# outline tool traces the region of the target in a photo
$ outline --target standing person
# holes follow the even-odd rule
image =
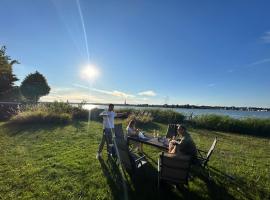
[[[101,153],[105,143],[106,141],[107,149],[108,153],[110,154],[112,153],[110,148],[112,147],[112,136],[114,132],[114,119],[115,117],[124,115],[124,113],[115,113],[114,110],[114,106],[113,104],[109,104],[108,109],[108,111],[103,112],[99,115],[103,117],[103,133],[101,141],[99,147],[96,157],[97,159],[101,157]]]

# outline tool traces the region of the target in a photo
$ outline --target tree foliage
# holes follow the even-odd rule
[[[49,94],[50,90],[50,88],[45,77],[37,71],[35,73],[27,75],[26,77],[21,84],[20,89],[23,96],[30,101],[35,102],[36,102],[40,99],[39,98],[48,94]]]
[[[0,99],[4,99],[3,98],[8,96],[10,93],[14,93],[10,90],[14,89],[14,82],[18,81],[19,79],[13,74],[13,70],[12,68],[14,64],[18,64],[20,63],[16,60],[12,60],[9,56],[6,55],[6,47],[4,46],[2,46],[0,50]]]

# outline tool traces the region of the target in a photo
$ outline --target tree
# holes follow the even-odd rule
[[[21,84],[20,89],[23,96],[27,99],[33,102],[37,102],[39,99],[39,98],[48,94],[49,94],[50,90],[50,88],[45,77],[37,71],[33,74],[32,73],[26,76],[26,77]]]
[[[4,100],[2,99],[8,98],[8,94],[13,93],[12,90],[13,88],[14,90],[14,82],[18,81],[19,79],[13,74],[13,70],[12,68],[14,64],[18,64],[20,63],[16,60],[11,60],[11,58],[10,57],[6,55],[6,47],[4,46],[2,46],[0,50],[0,99]]]

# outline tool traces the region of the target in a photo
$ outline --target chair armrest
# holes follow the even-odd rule
[[[147,156],[144,155],[140,157],[136,159],[135,158],[135,162],[139,162]]]
[[[161,163],[159,158],[158,160],[158,172],[159,174],[161,167]]]

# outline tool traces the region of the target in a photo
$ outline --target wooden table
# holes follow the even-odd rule
[[[127,138],[127,142],[129,146],[129,141],[134,141],[139,142],[144,144],[153,146],[163,150],[168,151],[168,141],[166,140],[163,141],[162,139],[151,137],[153,136],[146,136],[145,138],[141,138],[137,136],[128,136]]]

